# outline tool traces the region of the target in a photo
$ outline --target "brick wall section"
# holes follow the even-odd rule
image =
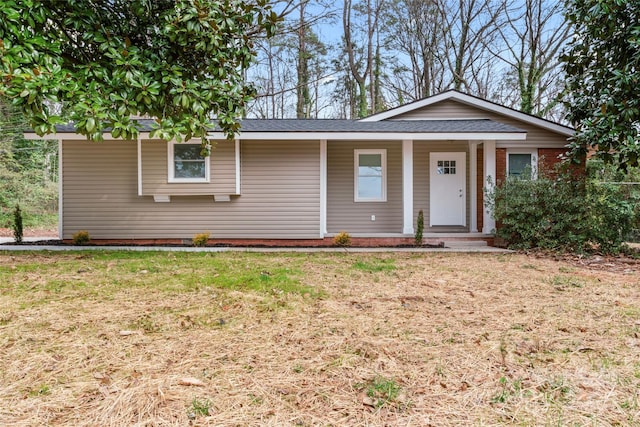
[[[496,148],[496,183],[499,184],[503,182],[506,178],[507,165],[506,164],[507,161],[506,156],[507,148]]]
[[[290,247],[309,248],[318,247],[334,247],[333,238],[327,237],[320,239],[210,239],[207,244],[208,247],[268,247],[275,248]],[[190,239],[92,239],[88,245],[97,246],[191,246]],[[400,237],[352,237],[351,247],[409,247],[414,246],[414,238]],[[444,240],[451,241],[485,241],[490,247],[495,243],[492,237],[485,238],[467,237],[450,237],[444,238],[430,237],[423,239],[423,244],[431,246],[442,246]],[[72,239],[64,239],[63,244],[73,245]]]
[[[477,217],[477,230],[481,232],[483,228],[484,196],[484,189],[485,185],[484,178],[484,151],[482,146],[479,146],[477,152],[477,178],[476,182],[477,188],[476,187],[477,201],[476,211]]]
[[[538,169],[541,175],[549,174],[554,175],[556,165],[561,162],[560,156],[566,153],[567,150],[563,148],[538,148]]]

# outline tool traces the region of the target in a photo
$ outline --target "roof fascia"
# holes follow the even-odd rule
[[[24,138],[28,140],[87,140],[87,136],[72,132],[60,132],[52,134],[48,134],[40,136],[33,132],[24,133]],[[111,133],[103,133],[103,140],[124,140],[121,138],[114,138]],[[150,139],[150,132],[139,132],[137,139]],[[130,140],[136,140],[135,138]]]
[[[496,144],[496,148],[558,148],[567,148],[567,144],[563,143],[555,143],[551,142],[537,143],[526,141],[497,141]]]
[[[449,90],[440,94],[436,95],[380,113],[361,119],[361,121],[374,122],[388,119],[447,100],[455,100],[465,104],[473,106],[483,110],[489,111],[546,129],[567,136],[572,136],[575,132],[572,128],[530,115],[504,106],[453,90]]]
[[[242,132],[234,138],[242,140],[279,140],[283,141],[300,140],[354,140],[369,141],[392,140],[462,140],[466,141],[471,140],[526,140],[526,132],[510,132],[506,133],[490,132],[446,133],[419,133],[347,132]],[[210,132],[206,138],[216,140],[226,139],[226,134],[219,132]]]

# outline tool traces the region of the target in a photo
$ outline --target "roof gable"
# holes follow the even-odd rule
[[[432,106],[436,109],[436,105],[445,101],[452,101],[467,105],[481,110],[490,112],[551,131],[566,136],[571,136],[575,133],[573,128],[528,114],[522,112],[505,106],[454,90],[450,90],[407,104],[361,119],[364,122],[372,122],[397,119],[406,114],[423,108]]]

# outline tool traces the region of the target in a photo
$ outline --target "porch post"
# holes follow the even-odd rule
[[[320,238],[324,238],[327,233],[327,140],[323,138],[320,142],[320,231]]]
[[[470,160],[469,158],[470,166],[470,210],[471,208],[470,217],[470,232],[474,233],[478,231],[477,210],[477,201],[478,203],[477,194],[477,151],[478,141],[469,141]]]
[[[143,191],[142,168],[142,145],[141,147],[142,142],[140,136],[137,139],[137,180],[138,192],[138,196],[143,196]]]
[[[403,182],[403,234],[414,234],[413,217],[413,140],[403,140],[402,145]]]
[[[495,140],[483,140],[484,148],[484,178],[483,187],[485,186],[490,190],[492,186],[494,186],[496,182],[496,144]],[[496,224],[493,216],[488,210],[486,198],[484,199],[483,220],[483,234],[489,234],[495,231]]]

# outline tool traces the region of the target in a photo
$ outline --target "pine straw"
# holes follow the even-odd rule
[[[325,297],[232,291],[206,287],[188,292],[155,290],[152,283],[172,280],[162,270],[144,275],[147,286],[140,286],[140,272],[103,270],[115,280],[131,280],[136,286],[116,288],[91,284],[91,277],[102,274],[97,261],[81,260],[88,270],[48,273],[45,265],[72,259],[73,255],[22,255],[14,257],[0,254],[0,273],[23,263],[42,262],[40,272],[16,273],[0,286],[0,420],[9,425],[139,426],[158,425],[365,426],[376,425],[447,426],[470,425],[631,425],[640,423],[640,284],[637,263],[583,265],[523,255],[390,254],[314,255],[305,258],[301,282],[324,290]],[[399,385],[400,393],[376,406],[366,392],[377,377]],[[353,267],[357,261],[378,266],[382,260],[391,260],[396,269],[374,272]],[[61,278],[70,282],[82,280],[89,285],[50,290],[52,280]],[[209,403],[209,416],[194,411],[194,401]],[[275,263],[290,263],[286,255],[270,255],[266,259]],[[191,379],[201,381],[203,386],[187,385]]]

